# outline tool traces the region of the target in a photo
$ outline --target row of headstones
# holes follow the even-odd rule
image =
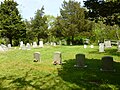
[[[113,57],[109,56],[106,56],[102,57],[102,68],[99,70],[104,71],[115,71],[115,69],[113,67]],[[88,66],[85,64],[85,54],[76,54],[76,65],[74,65],[74,67],[78,67],[83,68]],[[55,52],[53,58],[53,63],[54,65],[59,64],[59,65],[62,64],[62,59],[61,52]],[[38,62],[42,61],[40,59],[40,52],[35,52],[34,55],[34,62],[40,61]]]
[[[11,49],[11,44],[8,44],[7,46],[3,44],[1,44],[0,47],[0,51],[8,51],[6,50]]]
[[[104,42],[106,43],[99,43],[99,52],[105,52],[104,49],[107,48],[111,48],[112,46],[111,47],[111,42],[109,41]],[[117,45],[118,45],[117,50],[118,48],[118,52],[120,52],[120,42],[118,42]]]
[[[25,50],[30,50],[32,45],[33,48],[38,48],[39,47],[43,48],[44,46],[43,41],[40,41],[38,46],[36,42],[32,42],[34,43],[32,44],[27,43],[25,47],[25,45],[22,40],[20,43],[20,49]],[[53,46],[56,46],[56,43],[55,42],[51,42],[52,47]]]

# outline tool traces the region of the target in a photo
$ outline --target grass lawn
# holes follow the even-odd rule
[[[11,50],[4,52],[0,52],[0,90],[74,90],[72,89],[81,90],[120,90],[120,52],[117,52],[117,47],[114,46],[114,47],[107,49],[106,48],[104,53],[99,53],[98,50],[98,46],[95,46],[94,50],[89,47],[85,49],[81,46],[58,46],[54,47],[50,46],[46,46],[43,48],[39,48],[28,50],[11,49]],[[101,57],[108,55],[109,55],[113,57],[115,62],[114,63],[114,67],[116,70],[116,72],[102,72],[100,71],[101,65]],[[85,54],[86,59],[85,63],[89,66],[86,68],[76,68],[74,67],[75,63],[75,56],[77,53],[81,53]],[[54,65],[52,64],[53,60],[53,55],[55,51],[60,51],[62,54],[62,60],[64,64],[62,65]],[[36,52],[40,52],[41,56],[41,63],[39,62],[33,62],[33,53]]]

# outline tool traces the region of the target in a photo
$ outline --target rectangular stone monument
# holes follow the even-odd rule
[[[85,64],[85,55],[83,54],[76,54],[76,65],[73,66],[76,67],[80,67],[83,68],[88,66],[86,65]]]
[[[21,47],[22,50],[26,50],[26,47],[24,43]]]
[[[18,49],[22,49],[23,43],[23,41],[20,41],[20,48]]]
[[[37,48],[37,43],[35,42],[33,42],[33,48]]]
[[[106,56],[102,57],[102,68],[99,70],[104,71],[115,71],[115,69],[113,67],[113,57],[109,56]]]
[[[112,46],[111,45],[111,41],[109,40],[104,42],[105,46],[105,48],[111,48]]]
[[[105,52],[104,49],[104,43],[99,43],[99,52]]]
[[[31,47],[29,43],[28,44],[27,42],[26,47],[27,50],[31,50]]]
[[[54,54],[53,61],[54,59],[53,63],[54,65],[59,64],[59,65],[63,63],[62,62],[61,52],[55,52]]]
[[[40,62],[41,61],[40,58],[40,52],[35,52],[34,55],[34,62],[38,62],[39,61]]]
[[[43,41],[40,41],[39,43],[39,47],[43,48],[44,46],[43,45]]]

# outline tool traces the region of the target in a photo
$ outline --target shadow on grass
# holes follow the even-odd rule
[[[110,48],[106,48],[105,50],[106,51],[102,53],[112,55],[116,56],[120,56],[120,52],[117,52],[117,49]],[[101,54],[101,52],[98,52],[100,51],[96,49],[96,50],[89,52],[90,54],[94,53],[97,54]]]
[[[114,66],[116,70],[116,72],[104,72],[100,71],[101,65],[101,60],[95,59],[86,59],[86,64],[89,66],[86,68],[76,68],[74,67],[75,63],[75,60],[71,60],[73,59],[69,60],[66,60],[64,65],[62,65],[62,68],[59,68],[58,71],[59,76],[65,81],[73,84],[73,83],[77,85],[79,87],[75,87],[72,89],[78,89],[83,90],[81,89],[90,90],[103,90],[101,89],[105,90],[108,89],[110,90],[114,88],[115,89],[120,89],[120,63],[118,63],[114,62]]]
[[[63,89],[68,90],[72,87],[70,86],[61,79],[61,77],[60,77],[56,74],[57,75],[53,74],[48,74],[48,73],[45,75],[38,74],[34,76],[32,74],[32,78],[31,75],[32,69],[28,71],[27,71],[24,76],[19,77],[15,76],[5,76],[0,78],[0,90],[62,90],[60,89],[65,90]]]

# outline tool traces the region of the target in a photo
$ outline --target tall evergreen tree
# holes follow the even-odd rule
[[[35,15],[35,16],[31,22],[32,28],[33,33],[34,31],[34,35],[37,39],[39,44],[39,40],[42,38],[43,39],[47,37],[47,33],[48,27],[47,22],[47,18],[48,17],[44,16],[44,10],[43,12],[44,8],[43,6],[40,10],[38,9]]]
[[[1,2],[0,9],[0,28],[2,32],[2,36],[3,36],[9,39],[9,42],[12,46],[12,40],[15,39],[18,41],[20,37],[26,36],[25,35],[26,31],[25,30],[25,26],[23,20],[22,22],[21,14],[20,16],[17,6],[19,5],[13,0],[3,0],[5,1]]]
[[[80,7],[80,3],[72,0],[69,0],[69,2],[64,1],[62,5],[62,9],[61,7],[60,12],[61,16],[57,18],[56,27],[57,25],[57,31],[58,33],[62,33],[63,36],[69,40],[74,44],[74,38],[80,34],[81,32],[86,31],[87,31],[86,26],[85,28],[85,24],[87,24],[87,21],[85,19],[85,9],[84,9]],[[61,30],[58,30],[59,29]]]

